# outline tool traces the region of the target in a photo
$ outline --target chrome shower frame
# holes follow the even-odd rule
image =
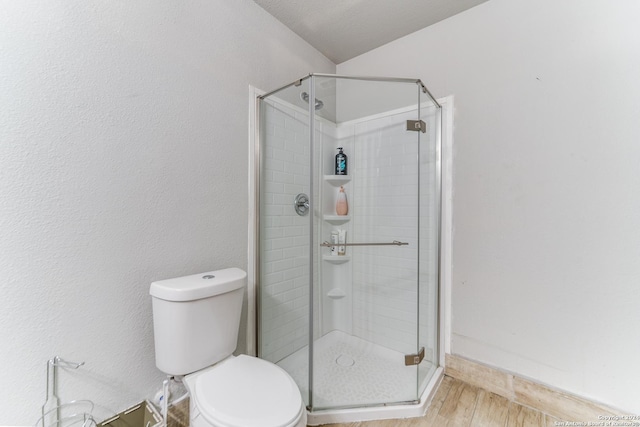
[[[261,309],[260,305],[261,291],[260,285],[262,253],[260,234],[261,202],[261,173],[263,169],[261,150],[262,144],[260,131],[261,113],[261,100],[292,86],[301,86],[303,82],[310,79],[308,93],[305,100],[309,106],[309,137],[312,142],[316,131],[314,126],[316,111],[323,107],[323,102],[316,99],[314,77],[368,81],[408,83],[415,83],[434,105],[437,109],[439,125],[437,132],[437,139],[441,141],[443,120],[442,107],[420,79],[366,76],[352,76],[318,73],[311,73],[306,76],[265,93],[256,97],[256,104],[254,158],[254,205],[255,209],[254,232],[253,236],[255,251],[254,261],[255,289],[255,347],[257,352],[261,347]],[[437,253],[438,271],[437,298],[436,307],[441,308],[442,278],[441,260],[442,240],[441,232],[442,222],[441,213],[443,200],[442,181],[442,146],[439,142],[436,157],[437,161],[435,174],[437,193],[436,197],[440,202],[440,209],[436,210],[436,222],[438,229],[438,249]],[[314,294],[310,291],[309,311],[309,337],[313,336],[314,303],[313,305]],[[313,208],[311,200],[314,200],[314,174],[310,173],[310,178],[308,199],[309,209]],[[315,238],[312,225],[310,233],[309,260],[314,258],[314,242]],[[313,344],[313,339],[309,340],[309,366],[312,366]],[[436,330],[436,342],[441,346],[441,329],[439,324]],[[308,411],[313,411],[313,393],[309,393]],[[309,390],[313,390],[313,375],[309,375]],[[313,263],[309,262],[309,276],[313,277]],[[398,402],[390,405],[414,404],[418,402]],[[313,150],[310,150],[310,162],[313,166]]]

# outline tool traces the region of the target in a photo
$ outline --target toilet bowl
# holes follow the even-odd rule
[[[243,295],[246,284],[246,273],[236,267],[177,278],[153,282],[150,288],[153,310],[156,365],[162,371],[171,376],[181,376],[190,396],[190,427],[306,427],[306,410],[297,385],[285,371],[273,363],[246,355],[232,356],[236,349]]]

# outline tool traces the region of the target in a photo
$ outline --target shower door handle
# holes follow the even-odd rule
[[[409,245],[409,243],[395,240],[392,242],[382,242],[360,243],[338,243],[334,244],[326,241],[320,244],[321,247],[354,246],[402,246]]]

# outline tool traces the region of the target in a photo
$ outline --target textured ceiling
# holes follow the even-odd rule
[[[442,20],[487,1],[488,0],[253,0],[260,6],[337,64]]]

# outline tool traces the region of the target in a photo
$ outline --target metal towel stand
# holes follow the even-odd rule
[[[82,427],[96,427],[98,422],[94,419],[93,412],[95,405],[91,400],[74,400],[61,404],[58,395],[58,367],[63,367],[73,369],[77,369],[85,364],[83,362],[77,363],[64,360],[58,356],[47,361],[47,374],[46,401],[42,407],[41,416],[35,424],[35,427],[62,427],[82,423]],[[68,409],[69,412],[78,411],[68,415],[62,415],[63,409]]]

